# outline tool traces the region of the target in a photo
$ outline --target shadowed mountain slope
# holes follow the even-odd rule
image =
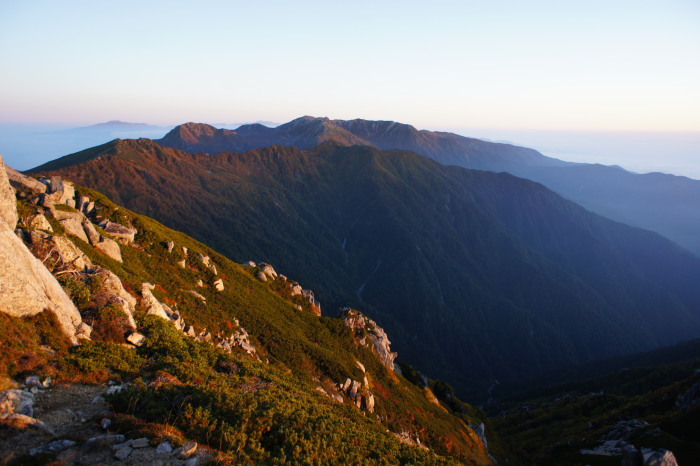
[[[279,144],[308,148],[330,140],[343,145],[362,144],[384,149],[399,149],[410,150],[434,159],[443,164],[499,172],[503,171],[541,183],[563,196],[597,213],[618,221],[658,232],[700,256],[700,247],[700,181],[679,176],[660,174],[635,174],[616,167],[599,165],[571,163],[545,156],[534,150],[508,144],[494,143],[461,136],[453,133],[418,130],[412,126],[391,121],[349,120],[333,120],[306,116],[276,128],[270,128],[260,125],[244,125],[234,131],[216,129],[207,125],[186,124],[175,129],[158,142],[164,145],[192,152],[217,153],[227,151],[239,152]]]
[[[33,172],[57,174],[104,192],[115,201],[191,234],[237,260],[262,260],[279,265],[313,289],[327,308],[347,303],[364,309],[390,332],[401,355],[431,375],[452,382],[461,393],[477,400],[496,379],[505,385],[562,366],[608,356],[644,350],[700,335],[699,294],[700,260],[657,234],[619,224],[591,213],[535,183],[504,174],[447,167],[413,153],[326,144],[311,150],[277,146],[243,153],[191,154],[162,146],[149,140],[116,141],[66,157],[37,168]]]

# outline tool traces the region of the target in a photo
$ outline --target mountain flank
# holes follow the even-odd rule
[[[696,208],[700,200],[700,181],[678,176],[659,174],[635,174],[619,168],[594,164],[571,163],[545,156],[534,150],[509,144],[493,143],[446,132],[419,130],[409,125],[391,121],[349,120],[334,120],[305,116],[275,128],[269,128],[258,124],[242,126],[235,130],[217,130],[207,125],[188,124],[187,138],[179,138],[180,130],[176,128],[158,142],[163,145],[192,152],[206,152],[212,154],[223,152],[240,152],[275,145],[291,145],[302,148],[310,148],[327,141],[334,141],[342,145],[367,145],[381,149],[398,149],[409,150],[431,158],[443,164],[497,172],[506,172],[541,183],[563,196],[596,213],[621,222],[658,232],[700,256],[700,210]]]
[[[696,337],[700,330],[699,301],[700,260],[657,234],[620,224],[591,213],[538,184],[509,175],[444,166],[414,153],[329,142],[308,150],[280,145],[244,153],[192,154],[143,140],[117,141],[65,157],[38,168],[34,172],[62,176],[101,191],[122,204],[189,233],[241,262],[252,256],[269,263],[281,264],[332,308],[349,305],[363,310],[389,332],[400,354],[415,366],[455,385],[458,393],[473,400],[486,400],[488,388],[498,383],[505,387],[564,366],[610,356],[646,350]]]

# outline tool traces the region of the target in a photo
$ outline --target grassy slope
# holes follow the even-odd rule
[[[205,327],[213,334],[231,332],[235,318],[248,330],[263,359],[269,359],[270,364],[252,361],[248,356],[227,354],[181,338],[158,322],[145,321],[151,335],[161,335],[148,341],[150,346],[137,351],[142,357],[107,342],[78,348],[65,365],[60,362],[66,351],[55,354],[53,365],[59,365],[66,379],[103,380],[116,377],[137,381],[131,393],[135,399],[116,406],[130,420],[129,425],[166,426],[177,408],[188,413],[177,426],[182,436],[225,449],[243,448],[240,459],[257,461],[308,458],[326,461],[379,455],[390,461],[443,461],[421,450],[402,444],[384,428],[417,434],[434,452],[477,464],[490,462],[478,438],[460,419],[430,402],[421,390],[392,373],[387,372],[371,352],[357,347],[340,319],[314,316],[308,309],[300,310],[272,290],[279,287],[276,283],[263,284],[252,277],[252,269],[233,262],[186,235],[167,228],[148,218],[118,207],[101,194],[83,187],[78,191],[96,201],[101,215],[123,223],[130,223],[139,230],[135,246],[121,246],[124,264],[115,262],[74,237],[74,242],[95,262],[111,270],[121,278],[127,290],[140,290],[144,281],[158,285],[153,294],[179,311],[199,331]],[[315,391],[315,387],[344,381],[346,377],[363,380],[355,361],[362,361],[368,372],[376,402],[375,414],[369,415],[335,402]],[[213,278],[196,258],[197,253],[211,256],[226,287],[223,292],[194,286],[198,278],[209,284]],[[146,384],[158,369],[175,375],[183,385],[157,387]],[[182,246],[189,248],[188,266],[183,270],[178,265]],[[195,289],[207,298],[206,305],[185,291]],[[89,302],[88,287],[77,288],[85,302]],[[177,249],[168,254],[165,241],[174,240]],[[204,434],[212,429],[220,434],[216,441]],[[134,409],[136,400],[152,400]],[[10,368],[9,373],[16,376],[21,370]],[[312,450],[298,452],[297,444]],[[27,324],[17,320],[18,330]],[[297,423],[305,429],[296,434]]]

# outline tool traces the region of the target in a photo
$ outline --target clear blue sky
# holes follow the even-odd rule
[[[0,0],[0,123],[42,123],[89,124],[115,119],[161,124],[175,124],[187,121],[226,122],[265,120],[283,122],[305,114],[343,118],[393,119],[424,128],[495,128],[656,131],[700,131],[700,4],[697,0],[615,1],[358,1],[351,2],[289,1],[62,1]]]

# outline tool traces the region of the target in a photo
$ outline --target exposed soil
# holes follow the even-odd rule
[[[92,465],[96,464],[113,465],[185,465],[204,464],[209,457],[201,451],[189,458],[181,458],[177,451],[170,453],[156,453],[156,444],[134,449],[122,460],[115,456],[117,451],[114,433],[101,427],[102,419],[111,419],[113,414],[109,406],[102,397],[108,386],[76,385],[60,385],[37,393],[34,408],[34,418],[43,421],[55,431],[55,436],[35,427],[22,430],[0,425],[0,465],[25,464],[42,464],[53,461],[67,465]],[[58,440],[71,440],[77,444],[58,453],[28,456],[31,449],[49,444]],[[127,439],[120,444],[128,447],[125,451],[129,452],[131,439]],[[97,440],[90,440],[103,436]]]

